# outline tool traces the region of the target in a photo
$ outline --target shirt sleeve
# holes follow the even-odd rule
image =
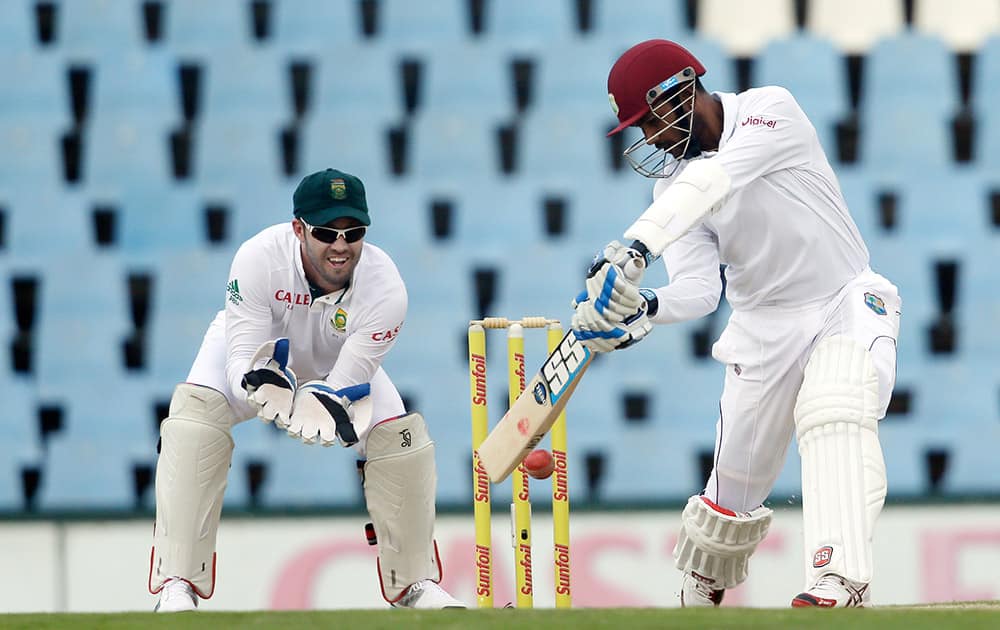
[[[731,178],[733,192],[738,191],[753,181],[769,173],[805,164],[810,160],[810,138],[815,135],[815,130],[791,94],[783,88],[773,87],[763,92],[761,96],[743,105],[732,135],[714,157]]]
[[[670,281],[668,285],[654,289],[658,302],[658,311],[650,320],[657,324],[668,324],[696,319],[712,313],[718,306],[722,288],[719,266],[718,245],[714,234],[702,225],[695,228],[667,247],[663,254],[663,259]]]
[[[398,287],[386,293],[385,298],[361,318],[361,324],[349,334],[332,369],[326,379],[327,383],[335,389],[370,382],[401,331],[407,312],[408,300],[405,288],[400,280]]]
[[[227,286],[226,313],[226,376],[233,393],[239,395],[243,392],[241,384],[243,376],[251,367],[251,359],[261,345],[270,340],[273,326],[269,297],[271,293],[269,271],[261,262],[265,257],[263,253],[253,251],[253,246],[244,244],[237,252],[232,263]]]

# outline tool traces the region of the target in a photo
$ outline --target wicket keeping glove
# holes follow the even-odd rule
[[[335,390],[322,380],[308,381],[297,391],[294,401],[294,411],[287,429],[289,435],[300,439],[307,444],[314,444],[318,441],[324,446],[331,446],[339,440],[342,446],[348,447],[358,443],[358,436],[354,426],[355,419],[362,420],[361,413],[367,413],[370,417],[370,384],[366,383]]]
[[[287,338],[281,338],[264,344],[259,348],[251,361],[252,370],[244,374],[241,384],[247,394],[247,401],[256,408],[258,416],[266,422],[274,421],[281,428],[286,428],[292,413],[293,398],[297,383],[296,375],[287,367],[289,356],[289,342]]]

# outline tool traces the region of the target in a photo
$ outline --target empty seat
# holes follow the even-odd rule
[[[164,51],[157,49],[146,50],[136,48],[124,53],[103,58],[94,67],[91,92],[93,96],[91,111],[93,119],[104,120],[109,119],[114,120],[122,116],[134,117],[139,116],[146,122],[156,121],[161,126],[181,120],[181,113],[177,94],[177,68],[175,60]]]
[[[180,56],[203,55],[211,55],[221,48],[248,48],[251,42],[251,19],[250,4],[241,0],[221,0],[207,4],[196,0],[172,0],[164,5],[165,21],[165,41],[168,47]]]
[[[13,0],[6,2],[0,3],[0,48],[6,53],[31,51],[37,44],[34,15],[34,8],[36,3],[32,0]]]
[[[540,183],[549,183],[555,181],[576,183],[581,177],[599,181],[610,171],[610,160],[609,141],[604,137],[612,120],[602,105],[585,113],[580,111],[566,110],[555,105],[536,109],[522,119],[519,129],[517,171],[519,178]]]
[[[283,180],[281,155],[281,130],[278,124],[249,117],[235,118],[220,118],[208,118],[196,129],[193,166],[198,186],[206,195],[225,198],[242,188],[267,185],[278,186]]]
[[[133,466],[140,463],[147,464],[152,460],[152,455],[140,456],[126,449],[123,444],[113,438],[86,438],[57,436],[49,439],[37,501],[41,511],[86,510],[90,511],[101,510],[125,511],[134,509],[136,505]]]
[[[358,175],[366,185],[366,191],[373,188],[372,183],[383,180],[389,175],[390,165],[388,131],[393,121],[380,112],[359,112],[351,115],[349,123],[339,116],[319,115],[309,117],[302,126],[299,136],[299,172],[303,175],[327,168],[335,168]]]
[[[995,111],[994,105],[1000,98],[1000,35],[989,38],[978,51],[972,74],[972,102],[979,125],[974,138],[974,158],[983,168],[995,170],[1000,167],[1000,116]]]
[[[433,183],[445,181],[468,183],[470,178],[489,178],[499,173],[499,144],[496,133],[502,121],[468,114],[454,114],[446,112],[425,111],[413,122],[408,161],[408,175],[424,183]]]
[[[693,33],[693,35],[673,38],[675,42],[683,46],[693,54],[702,64],[707,73],[700,78],[708,92],[720,91],[725,92],[734,92],[738,88],[734,63],[723,47],[718,42]]]
[[[126,56],[143,45],[142,3],[131,0],[118,1],[98,0],[71,0],[57,3],[57,41],[61,52],[69,56],[106,57]]]
[[[902,3],[894,2],[871,3],[866,0],[811,0],[807,14],[807,28],[816,35],[829,39],[840,49],[848,53],[863,54],[880,39],[898,33],[904,26]]]
[[[271,4],[273,37],[277,46],[291,54],[323,55],[330,48],[359,40],[361,32],[361,3],[344,1],[328,2],[316,2],[312,0],[282,0]]]
[[[434,48],[447,43],[463,41],[470,39],[471,26],[469,12],[469,3],[465,0],[447,0],[437,2],[432,10],[426,5],[408,0],[381,0],[378,4],[378,37],[383,44],[395,48],[403,48],[410,49],[423,47]]]
[[[607,95],[607,78],[612,65],[625,49],[587,40],[570,42],[542,50],[537,56],[534,104],[534,109],[563,110],[571,113],[584,112],[592,116],[597,113],[604,114],[610,123],[614,118]]]
[[[788,89],[811,120],[828,155],[835,155],[836,148],[835,123],[848,112],[848,85],[845,67],[840,52],[827,40],[816,37],[804,31],[791,36],[771,42],[760,51],[755,69],[755,85],[778,85]]]
[[[752,57],[771,40],[788,36],[795,28],[792,0],[767,0],[750,3],[733,3],[726,0],[702,0],[698,4],[698,30],[704,35],[721,43],[731,55],[741,57]]]
[[[172,169],[169,137],[170,129],[164,117],[148,116],[138,111],[129,113],[122,112],[99,116],[86,130],[83,151],[83,177],[88,193],[98,200],[111,201],[124,195],[139,194],[146,190],[160,190],[172,181]]]
[[[502,47],[484,43],[461,42],[450,44],[437,44],[422,54],[424,72],[420,94],[420,106],[422,110],[439,112],[444,111],[495,118],[511,116],[514,110],[514,96],[510,55]]]
[[[622,52],[632,44],[649,39],[673,39],[688,32],[684,19],[683,4],[675,2],[663,2],[659,0],[632,0],[623,8],[622,4],[613,0],[597,0],[593,5],[593,34]]]
[[[41,454],[35,396],[30,383],[26,380],[12,378],[4,369],[4,404],[7,411],[3,422],[0,422],[0,511],[23,509],[24,499],[22,489],[22,470],[28,466],[38,466],[41,461]]]
[[[356,452],[336,446],[327,448],[317,445],[307,445],[287,437],[274,442],[267,478],[260,490],[260,500],[263,507],[284,509],[291,508],[358,507],[363,505],[361,484],[356,470]]]
[[[40,189],[10,186],[5,194],[0,187],[0,202],[7,207],[6,245],[14,261],[29,269],[45,263],[54,256],[87,255],[94,250],[92,238],[90,210],[80,197],[57,189]],[[39,216],[46,216],[46,222],[44,226],[39,223]]]
[[[535,2],[531,0],[507,0],[503,2],[487,2],[484,20],[484,30],[490,38],[498,42],[502,42],[516,49],[528,48],[537,49],[550,46],[555,42],[563,42],[578,35],[574,5],[571,0],[557,0],[546,2]]]
[[[973,52],[981,46],[986,39],[1000,30],[1000,4],[989,0],[968,0],[961,5],[961,9],[957,11],[954,4],[948,0],[917,0],[914,9],[913,23],[916,29],[942,38],[952,50],[966,52]]]
[[[939,39],[912,33],[906,33],[882,41],[870,51],[865,68],[861,107],[862,112],[860,144],[860,158],[862,165],[877,172],[890,173],[941,168],[951,163],[950,120],[957,106],[956,69],[951,53]]]
[[[333,46],[321,56],[314,59],[313,72],[313,106],[312,115],[318,117],[329,116],[347,125],[355,112],[377,113],[390,117],[401,115],[403,108],[403,96],[399,55],[387,46],[371,45],[343,45]],[[349,72],[345,69],[344,59],[350,59]]]
[[[285,56],[269,48],[255,48],[250,50],[236,49],[221,49],[214,51],[204,66],[205,70],[202,77],[204,96],[202,113],[207,119],[220,119],[247,118],[262,124],[273,124],[291,119],[291,83],[287,76],[288,62]]]

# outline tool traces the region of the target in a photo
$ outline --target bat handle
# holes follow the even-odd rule
[[[634,256],[624,265],[623,273],[628,280],[637,284],[641,281],[645,270],[648,265],[653,259],[653,257],[646,246],[636,239],[629,247],[640,255]]]

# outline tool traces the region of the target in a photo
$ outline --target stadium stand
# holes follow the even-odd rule
[[[1000,435],[1000,380],[992,360],[1000,350],[997,259],[1000,254],[1000,114],[1000,6],[993,0],[899,0],[770,0],[752,3],[585,0],[449,0],[427,5],[406,0],[8,0],[0,5],[0,95],[0,327],[9,343],[3,390],[12,412],[0,426],[0,511],[130,510],[151,508],[156,431],[174,384],[184,379],[207,324],[219,307],[231,255],[245,238],[289,217],[291,191],[303,175],[330,165],[357,173],[366,181],[375,224],[370,240],[392,253],[409,287],[410,309],[406,330],[385,365],[412,406],[425,414],[438,448],[439,497],[444,505],[468,506],[470,479],[465,324],[486,314],[570,316],[569,305],[592,254],[650,202],[651,186],[621,160],[621,140],[603,138],[614,120],[606,98],[606,73],[620,52],[638,40],[664,36],[688,46],[709,70],[703,81],[710,91],[769,84],[787,86],[811,117],[871,253],[872,266],[900,286],[904,304],[896,395],[881,429],[892,497],[998,495],[991,449]],[[569,408],[571,490],[573,501],[677,501],[698,490],[710,465],[722,370],[708,355],[728,313],[725,304],[711,319],[658,330],[631,355],[637,367],[623,374],[602,358],[587,377],[610,385],[579,390]],[[227,510],[361,506],[352,452],[303,447],[256,420],[238,427]],[[798,494],[798,465],[794,441],[774,492],[782,500]],[[94,392],[97,379],[117,388],[113,407]],[[504,378],[496,376],[489,389],[502,410]],[[504,374],[503,352],[492,352],[491,374]]]

